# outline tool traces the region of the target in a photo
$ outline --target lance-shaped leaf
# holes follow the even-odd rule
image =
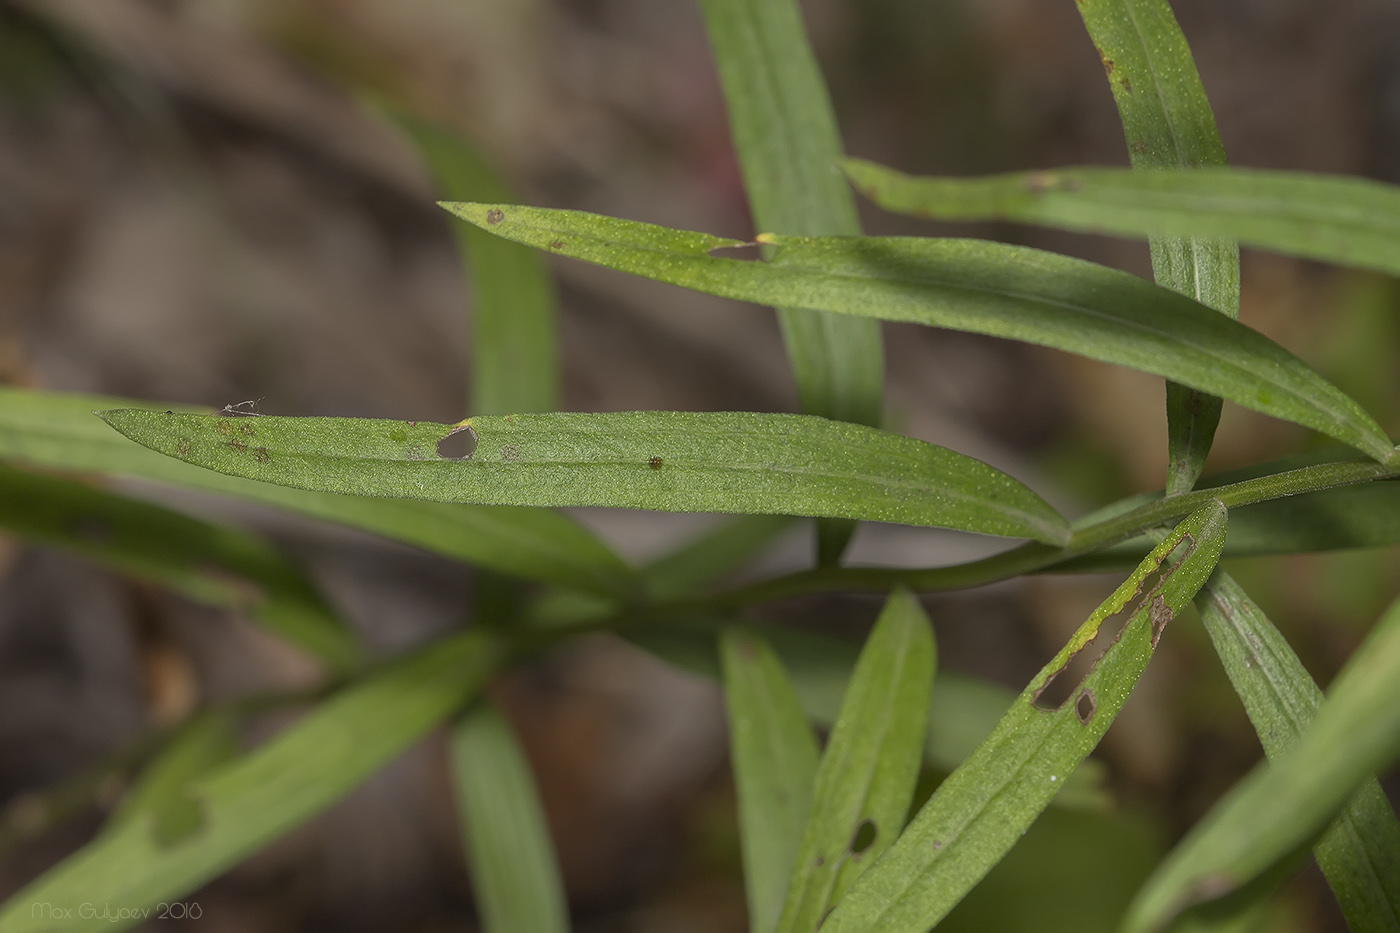
[[[1321,834],[1365,782],[1400,757],[1400,605],[1392,606],[1335,680],[1327,696],[1297,740],[1268,763],[1259,766],[1229,792],[1169,855],[1133,902],[1123,929],[1135,933],[1163,929],[1177,914],[1197,903],[1216,900],[1288,866],[1301,850]]]
[[[1196,597],[1196,605],[1229,678],[1246,709],[1270,761],[1294,743],[1315,716],[1324,696],[1278,629],[1229,575],[1219,568]],[[1362,785],[1312,851],[1330,885],[1352,930],[1400,931],[1400,826],[1378,782],[1372,777]]]
[[[1133,168],[1184,167],[1226,164],[1216,124],[1188,45],[1167,0],[1085,0],[1075,4],[1101,57],[1122,123]],[[1233,318],[1239,315],[1239,255],[1235,241],[1193,236],[1154,236],[1149,242],[1156,283],[1193,298]],[[1221,413],[1221,400],[1168,381],[1167,388],[1168,448],[1167,495],[1189,491],[1202,471]]]
[[[935,924],[1001,859],[1048,804],[1068,776],[1098,743],[1145,669],[1165,625],[1189,602],[1213,569],[1225,540],[1226,510],[1217,503],[1192,514],[1180,524],[1092,616],[1030,684],[982,746],[940,786],[885,857],[855,885],[822,927],[824,933],[844,933],[876,929],[886,933],[921,933]],[[1091,669],[1058,706],[1043,709],[1037,702],[1079,651],[1092,644],[1102,624],[1124,608],[1131,608],[1130,619]],[[1184,552],[1145,593],[1140,592],[1154,571],[1180,547]]]
[[[484,235],[471,225],[453,225],[470,278],[472,297],[471,357],[471,410],[486,414],[547,411],[557,408],[558,374],[558,344],[553,283],[541,257],[533,251]],[[510,200],[511,193],[483,156],[458,133],[417,118],[395,113],[398,124],[406,131],[431,169],[441,196],[455,200]]]
[[[617,595],[629,592],[634,583],[629,570],[609,549],[569,517],[555,512],[498,507],[479,507],[352,497],[327,493],[314,493],[229,477],[163,457],[118,435],[91,414],[95,409],[154,405],[109,397],[40,393],[0,387],[0,458],[55,469],[87,471],[139,478],[224,495],[354,527],[500,572],[598,593]],[[158,410],[180,410],[188,407],[161,405]],[[239,424],[259,419],[228,419]]]
[[[919,769],[930,692],[936,666],[932,627],[915,597],[903,588],[891,594],[860,655],[818,767],[810,810],[777,927],[778,933],[805,933],[818,927],[830,909],[895,840],[907,815]]]
[[[1066,229],[1133,237],[1190,236],[1229,238],[1265,250],[1400,276],[1400,187],[1363,178],[1242,168],[1207,167],[1184,170],[1077,167],[972,178],[919,178],[856,159],[843,163],[855,186],[880,206],[893,211],[944,220],[982,220],[999,218]]]
[[[298,568],[263,540],[233,528],[213,525],[161,507],[116,495],[72,480],[26,472],[0,465],[0,527],[18,537],[73,551],[132,577],[160,584],[203,604],[244,608],[264,626],[307,650],[337,671],[356,665],[361,655],[353,637]]]
[[[193,890],[333,804],[470,698],[502,657],[501,646],[480,632],[451,638],[347,688],[251,754],[189,782],[186,793],[200,811],[197,829],[174,840],[162,840],[148,820],[129,820],[98,837],[12,897],[0,909],[0,928],[9,933],[49,930],[115,930],[146,920],[150,914],[127,915],[122,923],[107,918],[100,909],[84,916],[80,906],[105,904],[139,911]],[[54,911],[34,911],[36,903],[71,912],[70,919],[56,920]]]
[[[761,637],[750,631],[727,629],[720,636],[720,653],[736,792],[750,927],[756,933],[771,933],[776,928],[809,814],[818,759],[817,743],[781,661]]]
[[[978,461],[934,445],[868,427],[809,416],[742,413],[641,412],[604,414],[563,413],[474,418],[456,425],[359,419],[265,417],[241,419],[120,409],[102,414],[117,430],[154,450],[213,470],[287,486],[340,493],[500,505],[607,506],[657,510],[787,514],[870,519],[928,525],[1057,542],[1065,540],[1068,525],[1046,502],[1019,482]]]
[[[511,933],[517,931],[560,933],[568,929],[567,903],[550,837],[529,764],[507,721],[493,706],[483,702],[467,711],[453,727],[450,746],[453,780],[466,854],[482,928],[487,933]]]
[[[743,174],[754,223],[762,230],[798,235],[860,235],[855,203],[836,166],[844,151],[831,104],[795,0],[702,0],[701,6],[727,105],[731,135]],[[777,314],[805,413],[875,426],[881,424],[884,366],[882,342],[878,322],[779,306]],[[836,563],[854,531],[852,523],[828,520],[818,523],[818,556],[822,563]]]
[[[450,204],[452,212],[506,238],[642,276],[738,300],[824,310],[944,327],[1045,345],[1162,376],[1261,412],[1311,427],[1385,461],[1394,453],[1385,435],[1360,406],[1268,338],[1184,296],[1116,270],[1038,250],[973,240],[888,237],[854,238],[762,236],[782,261],[756,262],[708,255],[714,249],[738,245],[738,241],[580,212],[498,205]]]

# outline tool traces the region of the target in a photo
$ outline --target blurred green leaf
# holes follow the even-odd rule
[[[779,536],[793,527],[794,523],[790,517],[779,515],[747,515],[726,520],[645,566],[640,572],[647,590],[657,599],[676,598],[693,592],[750,564]]]
[[[1230,679],[1243,702],[1269,759],[1275,760],[1300,738],[1317,713],[1325,698],[1287,642],[1240,586],[1219,568],[1196,598],[1197,607]],[[1323,836],[1313,846],[1314,855],[1335,894],[1352,930],[1400,930],[1400,826],[1378,782],[1372,777],[1362,784]]]
[[[844,164],[856,187],[886,209],[946,220],[1007,219],[1073,230],[1138,237],[1173,236],[1228,237],[1263,250],[1400,275],[1400,187],[1356,177],[1239,168],[1207,167],[1184,170],[1078,167],[965,179],[912,177],[871,163],[852,160]]]
[[[204,812],[201,800],[189,792],[192,783],[235,758],[240,751],[236,715],[226,709],[201,714],[177,733],[160,753],[148,764],[103,828],[103,833],[113,833],[134,820],[149,819],[152,838],[159,846],[170,846],[199,832],[204,824]]]
[[[810,416],[739,413],[640,412],[605,414],[543,414],[476,418],[454,425],[359,419],[266,417],[243,419],[119,409],[101,415],[119,431],[159,452],[221,472],[319,491],[499,505],[593,505],[673,511],[764,512],[898,521],[1058,542],[1066,538],[1067,524],[1044,500],[1012,478],[976,460],[924,442],[862,426]],[[476,449],[461,460],[438,455],[445,445],[465,436]]]
[[[138,916],[125,923],[80,915],[80,905],[111,905],[113,909],[144,908],[193,890],[330,806],[465,702],[502,658],[501,646],[482,633],[470,633],[448,639],[347,688],[254,752],[188,783],[187,794],[202,811],[202,821],[194,833],[164,844],[146,821],[132,819],[103,834],[10,898],[0,909],[0,928],[10,933],[44,930],[120,929],[140,921]],[[62,921],[33,907],[44,903],[73,913]]]
[[[859,235],[861,231],[853,199],[836,166],[844,151],[827,90],[806,35],[796,0],[701,0],[701,7],[727,105],[731,135],[741,167],[756,228],[793,235]],[[883,346],[878,322],[778,306],[778,317],[805,413],[880,427],[883,415]],[[836,563],[855,529],[850,521],[829,520],[818,522],[818,555],[821,563]],[[464,200],[509,200],[505,198],[460,198]]]
[[[486,235],[471,225],[454,224],[473,292],[471,338],[471,410],[485,415],[547,411],[558,408],[558,344],[553,283],[538,252]],[[411,138],[431,170],[442,198],[453,200],[512,200],[511,192],[477,149],[459,134],[441,126],[401,113],[394,114],[397,123]]]
[[[1162,376],[1260,412],[1308,426],[1385,461],[1394,453],[1383,432],[1361,407],[1268,338],[1184,296],[1125,273],[1051,253],[983,241],[892,237],[856,238],[761,236],[778,251],[772,263],[711,256],[710,250],[741,245],[739,241],[585,213],[504,205],[446,204],[450,211],[503,237],[634,274],[730,298],[925,324],[1037,343]]]
[[[941,785],[878,865],[855,885],[824,924],[823,933],[878,929],[885,933],[921,933],[939,921],[1007,853],[1055,795],[1062,783],[1101,739],[1144,670],[1165,625],[1191,600],[1217,562],[1225,538],[1226,510],[1217,503],[1192,514],[1180,524],[1092,616],[1030,684],[984,744]],[[1051,710],[1039,707],[1036,700],[1077,653],[1093,643],[1103,623],[1125,608],[1132,613],[1121,631],[1063,703]],[[1141,592],[1148,579],[1180,546],[1186,550],[1145,593]]]
[[[733,769],[738,802],[740,834],[750,925],[754,933],[771,933],[776,928],[809,813],[818,761],[818,745],[780,660],[758,634],[738,629],[724,629],[719,640]]]
[[[500,572],[597,593],[626,594],[635,583],[628,568],[597,539],[566,515],[541,510],[455,505],[314,493],[225,476],[159,455],[118,435],[91,414],[94,410],[129,406],[155,409],[155,405],[110,397],[43,393],[0,387],[0,458],[55,469],[80,470],[134,477],[233,497],[354,527]],[[226,419],[236,425],[255,419]]]
[[[1235,786],[1167,857],[1138,895],[1123,928],[1133,932],[1162,930],[1178,913],[1198,903],[1219,900],[1246,886],[1264,884],[1292,864],[1301,851],[1318,837],[1369,779],[1400,756],[1400,605],[1392,606],[1335,680],[1327,696],[1298,738]],[[1384,859],[1394,869],[1395,852]],[[1269,650],[1263,643],[1252,646],[1257,651]],[[1384,885],[1393,890],[1394,875]]]
[[[362,655],[353,637],[298,568],[259,537],[228,527],[209,524],[157,506],[109,493],[68,479],[31,473],[0,465],[0,527],[16,536],[78,553],[130,576],[165,586],[199,603],[243,608],[271,631],[299,645],[340,672],[358,664]]]
[[[1130,160],[1134,168],[1172,167],[1177,168],[1226,164],[1226,158],[1211,109],[1189,48],[1167,0],[1088,0],[1075,4],[1099,53],[1123,124]],[[1233,240],[1188,236],[1154,236],[1149,242],[1156,283],[1174,289],[1233,318],[1238,317],[1240,288],[1239,249]],[[1189,491],[1202,471],[1221,414],[1221,399],[1167,382],[1168,450],[1167,495]]]
[[[781,933],[815,930],[852,884],[889,848],[903,827],[919,772],[930,692],[936,666],[932,627],[915,597],[906,590],[898,590],[890,596],[856,663],[841,709],[819,763],[810,810],[777,930]]]
[[[567,903],[552,844],[531,769],[508,723],[494,707],[484,701],[468,710],[453,727],[450,749],[453,779],[466,854],[483,930],[487,933],[552,933],[569,929]]]

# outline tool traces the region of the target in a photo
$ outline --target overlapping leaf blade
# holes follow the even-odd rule
[[[454,787],[479,918],[485,933],[509,933],[526,930],[541,933],[559,933],[568,929],[567,902],[533,775],[510,725],[492,705],[483,702],[468,710],[453,726],[450,747]]]
[[[1196,605],[1233,686],[1243,702],[1268,757],[1274,759],[1296,741],[1313,718],[1324,696],[1282,635],[1232,577],[1219,568],[1196,597]],[[1314,856],[1332,888],[1352,930],[1400,931],[1400,825],[1378,782],[1372,777],[1359,788],[1329,829],[1313,846]]]
[[[140,916],[117,923],[97,911],[95,916],[82,916],[81,904],[112,904],[114,909],[148,907],[189,892],[332,804],[467,700],[501,659],[501,646],[480,632],[450,638],[343,691],[251,754],[188,783],[188,794],[201,810],[198,831],[164,843],[145,820],[129,820],[81,849],[0,906],[0,928],[10,933],[46,930],[120,929],[140,921]],[[36,903],[72,911],[71,919],[55,920],[52,912],[34,911]]]
[[[1216,125],[1189,48],[1167,0],[1082,0],[1076,6],[1098,51],[1123,124],[1130,160],[1135,168],[1225,165],[1226,159]],[[1156,283],[1187,295],[1233,318],[1239,316],[1239,249],[1233,241],[1195,236],[1155,236],[1149,241]],[[1221,412],[1221,399],[1167,382],[1168,464],[1166,487],[1168,495],[1189,491],[1202,471]]]
[[[807,40],[796,0],[704,0],[700,3],[727,105],[731,134],[743,174],[753,218],[758,229],[796,235],[860,235],[860,225],[849,189],[843,183],[836,165],[843,152],[836,121],[818,65]],[[776,309],[805,413],[875,426],[881,424],[884,362],[878,322],[783,307]],[[823,564],[836,562],[854,530],[850,523],[829,520],[818,523],[818,553]]]
[[[1266,765],[1262,764],[1227,794],[1172,852],[1140,892],[1124,924],[1129,933],[1161,930],[1180,912],[1196,903],[1218,899],[1289,864],[1299,851],[1320,835],[1364,783],[1400,756],[1400,602],[1390,608],[1332,685],[1328,695],[1298,739]]]
[[[501,205],[447,204],[457,214],[501,236],[623,271],[734,299],[817,309],[946,327],[1042,344],[1159,375],[1263,413],[1306,425],[1385,461],[1394,453],[1386,436],[1361,407],[1276,344],[1256,332],[1188,298],[1125,273],[1042,251],[980,241],[918,238],[799,238],[764,235],[783,261],[751,262],[708,255],[711,249],[737,245],[737,241],[578,212]]]
[[[1400,187],[1362,178],[1244,168],[1207,167],[1184,170],[1077,167],[974,178],[917,178],[867,162],[850,160],[843,164],[856,187],[885,209],[945,220],[978,220],[1000,218],[1073,230],[1137,237],[1188,236],[1231,238],[1260,249],[1400,276]]]
[[[677,511],[793,514],[897,521],[1053,541],[1064,541],[1067,525],[1041,498],[1013,479],[976,460],[930,444],[867,427],[809,416],[741,413],[640,412],[609,414],[542,414],[470,419],[459,426],[360,419],[259,418],[238,420],[179,413],[121,410],[102,413],[106,420],[124,434],[160,452],[214,470],[285,486],[366,496],[390,496],[499,505],[593,505]],[[477,442],[468,460],[439,457],[435,446],[452,432],[470,431]]]
[[[762,638],[750,631],[729,628],[720,635],[720,654],[736,792],[750,928],[757,933],[770,933],[776,928],[809,814],[818,759],[817,742],[780,660]]]
[[[308,650],[336,670],[347,670],[360,660],[360,651],[353,637],[298,568],[261,539],[230,527],[213,525],[158,506],[119,496],[72,480],[22,471],[0,465],[0,527],[18,537],[74,551],[131,576],[163,585],[203,604],[242,607],[269,629]]]
[[[1181,523],[1097,611],[1023,692],[1009,713],[977,751],[943,783],[886,855],[853,887],[822,927],[824,933],[848,933],[873,929],[888,933],[921,933],[939,921],[1015,843],[1104,734],[1148,663],[1165,624],[1188,603],[1210,574],[1224,545],[1226,510],[1217,504],[1194,513]],[[1091,643],[1102,624],[1120,610],[1135,605],[1134,613],[1112,644],[1061,706],[1051,711],[1036,707],[1038,694],[1081,648]],[[1187,551],[1137,603],[1144,580],[1180,545]]]
[[[87,471],[139,478],[234,497],[354,527],[504,573],[589,591],[615,595],[629,592],[634,582],[628,568],[600,542],[571,519],[559,513],[503,507],[479,507],[365,498],[310,492],[243,480],[200,469],[157,454],[118,435],[91,414],[95,410],[144,404],[109,397],[43,393],[0,387],[0,459],[57,469]]]
[[[818,766],[809,815],[777,928],[778,933],[805,933],[820,926],[828,911],[895,840],[907,815],[919,769],[929,696],[936,665],[932,627],[914,596],[904,589],[893,592],[861,652],[836,721]]]

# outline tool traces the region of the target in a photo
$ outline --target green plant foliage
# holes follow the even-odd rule
[[[1163,929],[1179,912],[1200,902],[1218,900],[1250,884],[1267,882],[1270,876],[1292,864],[1298,853],[1324,831],[1371,776],[1400,756],[1400,606],[1393,605],[1335,680],[1329,693],[1299,737],[1267,765],[1261,765],[1223,799],[1167,858],[1137,896],[1123,927],[1131,933]]]
[[[1217,652],[1254,725],[1268,757],[1273,760],[1295,742],[1315,716],[1324,696],[1281,634],[1240,586],[1219,568],[1197,596],[1196,603]],[[1400,826],[1378,782],[1373,777],[1360,787],[1312,851],[1353,930],[1400,930]]]
[[[743,174],[754,221],[758,229],[795,235],[859,235],[861,231],[853,199],[835,167],[843,149],[826,87],[807,39],[796,0],[701,0],[703,14],[729,112],[730,131]],[[879,427],[882,421],[884,358],[879,323],[831,314],[779,307],[776,312],[805,413]],[[855,529],[850,522],[827,520],[818,523],[819,562],[836,563]]]
[[[189,407],[135,402],[110,397],[39,393],[0,387],[0,459],[55,469],[87,471],[138,478],[224,495],[354,527],[500,572],[600,593],[627,594],[635,583],[629,570],[611,551],[569,517],[548,511],[361,498],[303,491],[225,476],[159,455],[118,435],[91,414],[94,410],[139,406],[155,411],[189,411]],[[237,424],[261,419],[227,419]]]
[[[221,472],[324,492],[503,505],[593,505],[663,510],[794,514],[898,521],[1058,542],[1066,539],[1067,524],[1037,494],[999,471],[947,449],[875,429],[811,416],[738,413],[641,412],[610,414],[546,414],[474,418],[457,425],[360,419],[260,418],[253,420],[128,409],[104,412],[103,419],[129,437],[159,452]],[[467,436],[473,449],[459,458],[439,455],[453,439]]]
[[[1225,165],[1226,159],[1215,122],[1188,46],[1167,0],[1085,0],[1076,4],[1101,59],[1123,126],[1133,168]],[[1234,318],[1238,316],[1240,283],[1238,246],[1231,240],[1191,236],[1154,236],[1149,240],[1155,281]],[[1168,451],[1167,494],[1189,491],[1202,471],[1221,413],[1221,399],[1167,382]]]
[[[739,809],[744,871],[751,931],[775,931],[809,814],[818,761],[817,742],[796,694],[778,657],[757,633],[728,628],[721,634],[720,647],[726,707],[730,722],[731,754]]]
[[[938,326],[1037,343],[1162,376],[1260,412],[1308,426],[1385,461],[1394,451],[1381,430],[1360,406],[1306,367],[1300,360],[1260,334],[1188,298],[1119,271],[1041,251],[982,241],[894,237],[852,238],[761,236],[778,251],[771,263],[711,256],[714,249],[743,245],[739,241],[585,213],[504,205],[448,204],[450,211],[503,237],[623,271],[725,297]]]
[[[478,689],[487,675],[501,660],[500,645],[480,633],[451,637],[348,688],[249,755],[188,782],[185,794],[201,811],[195,831],[164,842],[156,826],[145,820],[128,820],[104,834],[13,896],[0,910],[0,928],[10,933],[44,930],[122,929],[143,919],[141,914],[116,923],[98,911],[96,917],[82,917],[81,904],[141,910],[187,893],[331,805],[461,705]],[[59,922],[31,909],[37,903],[73,911],[70,919]]]
[[[470,873],[482,928],[487,933],[527,932],[552,933],[569,929],[567,905],[549,834],[529,765],[506,719],[492,706],[484,701],[468,710],[453,726],[450,747],[454,786]]]
[[[338,672],[351,668],[360,662],[360,650],[353,637],[298,568],[263,540],[235,529],[209,524],[163,508],[110,493],[69,479],[27,472],[0,465],[0,528],[19,537],[78,553],[130,576],[162,585],[200,603],[241,608],[271,631],[300,646]]]
[[[1259,249],[1394,275],[1400,274],[1400,187],[1362,178],[1244,168],[1207,167],[1184,170],[1078,167],[964,179],[914,177],[865,161],[849,160],[843,164],[856,187],[882,208],[942,220],[978,220],[999,218],[1066,229],[1134,237],[1185,236],[1229,237]]]
[[[558,344],[554,288],[539,253],[485,235],[472,225],[454,225],[470,277],[473,311],[471,321],[471,410],[484,414],[547,411],[557,408],[558,376]],[[432,171],[442,197],[454,200],[508,200],[512,195],[481,154],[459,134],[424,120],[398,114],[395,120],[405,130]]]
[[[1214,568],[1224,543],[1227,512],[1218,503],[1200,510],[1181,523],[1091,617],[1029,685],[983,745],[939,787],[885,857],[853,887],[822,927],[824,933],[877,929],[885,933],[924,931],[939,921],[1011,848],[1059,790],[1060,785],[1098,743],[1146,667],[1164,627],[1190,601]],[[1126,608],[1132,613],[1117,637],[1063,703],[1049,710],[1036,705],[1041,693],[1083,647],[1092,644],[1102,624]],[[1143,594],[1144,584],[1180,546],[1183,552]]]
[[[815,929],[847,891],[893,843],[903,825],[914,792],[924,740],[929,695],[936,665],[932,627],[913,595],[903,590],[892,593],[858,660],[816,774],[810,811],[777,927],[778,933],[795,933]]]

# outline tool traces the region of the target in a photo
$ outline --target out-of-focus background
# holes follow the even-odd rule
[[[401,134],[361,102],[387,98],[466,134],[530,204],[578,208],[733,236],[754,234],[697,5],[682,0],[0,0],[0,383],[222,406],[256,398],[263,413],[456,420],[467,414],[468,308],[459,254],[426,172]],[[745,919],[723,711],[716,687],[605,636],[575,643],[495,684],[537,773],[579,931],[742,931]],[[89,838],[122,789],[105,782],[61,821],[35,797],[209,700],[311,683],[315,669],[234,612],[200,607],[62,554],[0,539],[0,896],[9,894]],[[1126,164],[1124,143],[1102,70],[1070,0],[814,0],[803,4],[850,152],[920,173],[969,174],[1072,164]],[[1106,930],[1156,858],[1262,754],[1197,621],[1180,619],[1100,751],[1111,805],[1053,809],[948,923],[951,929]],[[1165,438],[1161,380],[1051,351],[918,327],[887,326],[888,425],[1006,468],[1072,514],[1163,483]],[[1354,174],[1400,183],[1400,8],[1388,0],[1176,0],[1233,163]],[[475,930],[439,737],[421,744],[323,816],[199,892],[201,930]],[[796,398],[771,312],[559,261],[565,409],[796,410]],[[124,484],[120,489],[261,530],[300,558],[374,651],[388,656],[467,623],[471,569],[369,537],[208,498]],[[1242,320],[1293,349],[1400,434],[1400,289],[1394,281],[1244,251]],[[941,666],[1019,689],[1116,583],[1111,577],[1038,578],[924,600],[937,628]],[[1400,585],[1393,551],[1249,560],[1233,567],[1325,687]],[[1146,245],[1004,225],[929,226],[861,207],[869,233],[956,233],[1032,244],[1149,275]],[[893,527],[863,526],[849,560],[926,566],[986,554],[997,542]],[[1226,406],[1210,469],[1239,467],[1305,449],[1306,431]],[[579,512],[629,559],[654,555],[706,526],[705,517]],[[801,600],[764,609],[764,617],[859,639],[879,605],[866,596]],[[1273,929],[1345,930],[1318,872],[1307,867],[1280,893]],[[810,533],[795,530],[764,566],[797,567],[811,555]]]

